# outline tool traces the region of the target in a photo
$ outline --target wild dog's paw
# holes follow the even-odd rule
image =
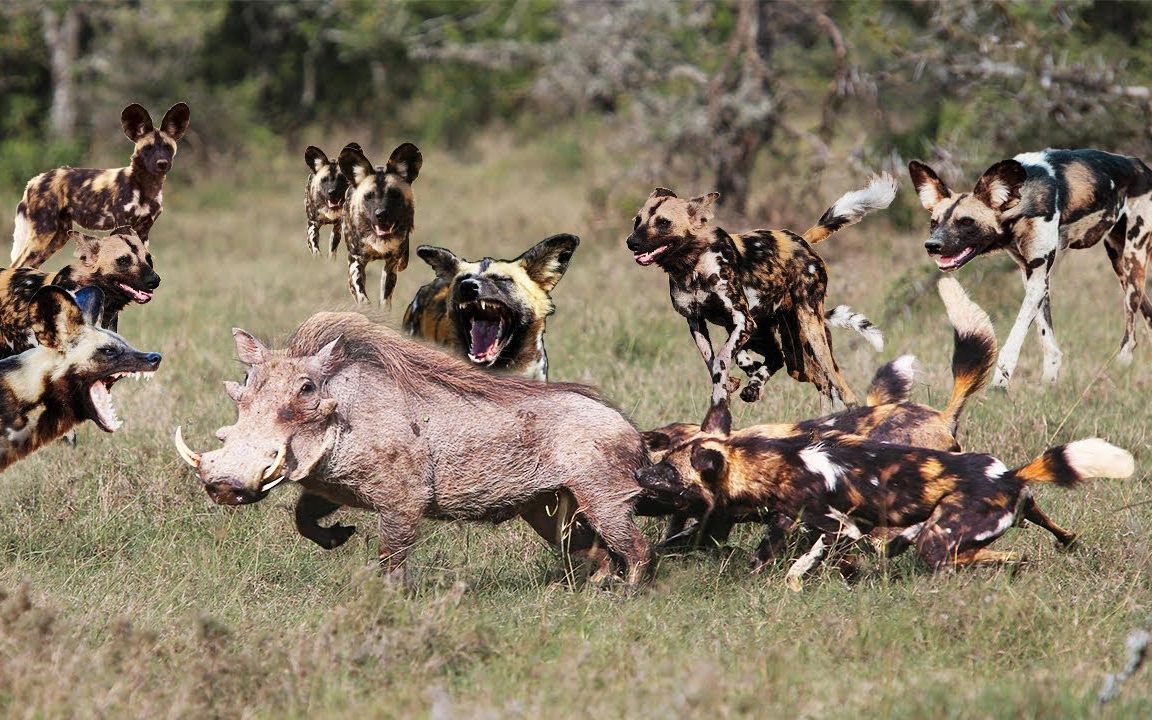
[[[756,402],[760,399],[762,386],[752,383],[751,383],[744,387],[740,394],[741,399],[745,402],[750,403]]]
[[[994,378],[990,386],[992,388],[998,390],[1006,391],[1011,379],[1011,370],[998,365],[996,369]]]
[[[1057,551],[1062,552],[1074,552],[1080,548],[1080,544],[1077,536],[1073,534],[1063,541],[1058,539],[1054,541],[1054,546]]]

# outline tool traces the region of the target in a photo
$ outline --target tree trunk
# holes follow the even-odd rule
[[[52,88],[52,97],[49,118],[49,135],[55,139],[73,138],[77,130],[76,75],[76,64],[79,54],[82,6],[70,5],[63,12],[63,16],[55,9],[48,7],[42,8],[42,20],[44,37],[50,53]]]

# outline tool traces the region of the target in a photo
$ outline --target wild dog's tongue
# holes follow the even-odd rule
[[[124,283],[118,283],[120,288],[124,290],[136,303],[145,304],[149,302],[152,298],[152,292],[137,290]]]
[[[491,364],[499,357],[499,344],[502,321],[476,318],[471,321],[470,333],[471,357],[476,362]]]

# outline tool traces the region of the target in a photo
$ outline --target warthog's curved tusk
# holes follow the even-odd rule
[[[262,476],[262,480],[265,481],[276,476],[279,473],[283,466],[286,455],[286,444],[283,444],[279,450],[272,465],[265,469]]]
[[[201,464],[201,458],[200,454],[193,451],[187,446],[182,436],[182,430],[179,425],[176,430],[174,439],[176,447],[181,458],[189,465],[194,468],[199,468]]]

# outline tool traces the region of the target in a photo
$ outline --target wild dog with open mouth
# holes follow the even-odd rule
[[[142,241],[129,226],[113,229],[108,237],[98,238],[72,230],[67,234],[76,244],[75,256],[78,260],[53,275],[39,270],[23,267],[0,269],[0,358],[22,352],[33,345],[29,333],[28,313],[32,298],[41,287],[53,285],[74,293],[82,287],[97,287],[102,291],[104,300],[99,326],[116,331],[119,313],[130,303],[145,304],[150,301],[162,278],[154,270],[151,255]]]
[[[38,267],[66,243],[73,223],[88,230],[107,230],[126,225],[131,226],[147,247],[151,228],[162,210],[162,192],[165,176],[171,168],[178,142],[187,131],[190,115],[188,105],[178,102],[167,111],[158,129],[154,127],[150,115],[141,105],[133,103],[122,111],[121,122],[125,134],[135,145],[129,167],[110,169],[87,169],[63,167],[40,174],[29,181],[17,209],[11,258],[13,266]]]
[[[1125,294],[1125,330],[1117,358],[1128,363],[1136,343],[1135,324],[1139,312],[1152,324],[1152,304],[1144,289],[1152,225],[1152,169],[1139,159],[1093,150],[1048,150],[1024,153],[992,165],[979,179],[971,193],[954,194],[930,167],[916,160],[909,163],[909,171],[923,206],[931,213],[930,235],[924,246],[943,272],[957,270],[976,256],[1005,250],[1021,269],[1026,295],[999,358],[995,387],[1007,387],[1015,367],[1029,326],[1035,321],[1044,353],[1043,380],[1053,383],[1058,377],[1062,354],[1055,340],[1050,307],[1050,276],[1060,250],[1092,247],[1103,238],[1109,258]]]
[[[414,228],[414,199],[412,187],[422,168],[422,153],[413,143],[403,143],[394,150],[384,166],[373,166],[357,144],[350,144],[341,151],[338,162],[341,171],[350,182],[342,215],[342,235],[349,253],[349,289],[358,302],[369,302],[365,291],[366,267],[371,260],[384,260],[380,286],[380,302],[387,309],[391,309],[391,299],[399,273],[406,269],[409,257],[409,237]]]
[[[116,333],[97,327],[94,322],[102,315],[102,292],[97,288],[82,288],[74,298],[63,289],[48,284],[36,292],[29,307],[30,325],[38,344],[20,354],[0,360],[0,471],[90,418],[105,432],[115,432],[121,425],[110,392],[116,381],[126,376],[147,377],[158,368],[161,354],[138,352]]]
[[[349,182],[347,177],[341,172],[337,158],[330,160],[320,148],[309,145],[305,152],[304,158],[310,171],[305,188],[305,208],[308,221],[307,238],[309,249],[314,256],[319,254],[319,234],[321,225],[332,224],[332,229],[329,250],[329,257],[334,256],[341,240],[341,215]],[[345,147],[360,150],[360,145],[351,142]]]
[[[403,327],[411,335],[445,345],[477,366],[542,381],[547,381],[548,360],[544,345],[546,318],[555,311],[550,293],[563,276],[580,241],[576,235],[560,234],[543,240],[513,260],[495,260],[487,257],[475,263],[460,258],[447,249],[423,245],[417,248],[417,255],[435,270],[436,278],[420,288],[403,316]]]
[[[966,295],[959,283],[952,278],[941,278],[938,288],[954,330],[954,349],[952,361],[953,385],[948,403],[940,410],[910,400],[915,358],[907,354],[882,366],[876,373],[868,392],[866,405],[823,417],[796,422],[754,425],[730,434],[749,442],[759,439],[774,439],[801,435],[814,437],[825,432],[837,432],[867,438],[874,441],[951,451],[962,450],[957,437],[960,416],[968,401],[988,384],[996,361],[997,345],[993,326],[987,314]],[[784,540],[789,522],[780,523],[772,516],[730,517],[714,513],[708,520],[705,540],[722,545],[735,522],[767,520],[765,538],[755,556],[752,569],[757,570],[776,556]],[[652,464],[659,463],[668,452],[702,435],[701,425],[686,423],[674,423],[642,434]],[[695,528],[685,533],[684,527],[691,514],[679,511],[673,516],[666,534],[666,543],[673,543],[700,532]],[[1065,545],[1075,537],[1053,523],[1037,508],[1026,518],[1049,530]],[[723,414],[727,416],[727,405],[723,403]]]
[[[841,374],[833,356],[823,310],[828,276],[824,260],[811,248],[840,229],[860,221],[870,210],[888,207],[896,193],[896,181],[886,174],[874,177],[866,188],[845,194],[823,214],[817,225],[800,235],[787,230],[757,230],[733,235],[712,224],[712,205],[719,196],[716,192],[689,200],[680,199],[671,190],[656,188],[637,215],[627,245],[639,265],[657,264],[668,273],[673,307],[687,320],[691,334],[709,370],[713,385],[712,404],[717,403],[740,384],[728,375],[733,358],[750,379],[740,396],[747,402],[758,401],[764,381],[783,366],[796,381],[813,383],[835,406],[856,404],[856,398]],[[729,335],[718,354],[713,351],[706,323],[722,326]]]
[[[1033,484],[1052,483],[1069,488],[1090,477],[1130,477],[1135,470],[1132,455],[1095,437],[1050,449],[1034,461],[1011,471],[992,455],[950,452],[885,443],[840,433],[772,438],[729,436],[730,421],[725,407],[710,413],[704,424],[708,437],[698,437],[668,453],[659,464],[636,470],[637,480],[649,493],[705,514],[718,509],[730,514],[751,514],[765,508],[790,524],[804,523],[818,535],[810,548],[787,572],[788,587],[800,591],[803,578],[842,538],[852,543],[877,530],[887,535],[886,555],[893,557],[914,544],[920,557],[935,571],[947,566],[1020,561],[1016,553],[990,551],[986,547],[1024,516],[1031,501],[1028,489]]]

